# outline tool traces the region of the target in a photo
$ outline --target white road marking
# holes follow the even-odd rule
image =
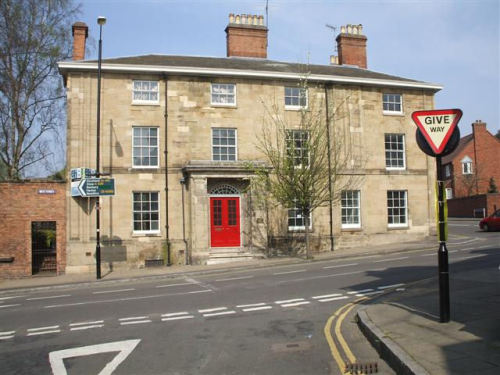
[[[11,304],[9,305],[0,305],[0,308],[4,308],[11,307],[19,306],[22,304]]]
[[[164,288],[176,286],[180,286],[193,285],[198,285],[194,283],[174,283],[176,284],[172,284],[160,285],[156,286],[156,288]]]
[[[184,294],[194,294],[203,293],[212,292],[212,290],[206,289],[205,290],[195,291],[193,291],[185,293]],[[178,294],[181,295],[182,295],[182,294]]]
[[[384,262],[395,261],[400,260],[407,259],[410,257],[397,257],[399,258],[394,258],[378,260],[379,261],[373,261],[373,263],[380,263]]]
[[[423,257],[436,256],[438,255],[434,253],[433,253],[429,254],[420,255]]]
[[[83,322],[73,323],[69,324],[70,327],[79,326],[87,325],[98,324],[102,324],[103,322],[103,320],[98,320],[100,321],[93,321]]]
[[[324,269],[329,269],[345,267],[358,265],[358,263],[352,263],[350,264],[346,264],[340,265],[328,266],[322,268]]]
[[[11,336],[0,336],[0,340],[5,340],[10,339],[14,337],[14,335],[9,335]]]
[[[287,271],[283,272],[273,273],[273,275],[283,275],[287,274],[300,273],[308,271],[305,269],[300,269],[302,270]]]
[[[59,325],[54,325],[56,326],[49,326],[43,327],[31,328],[27,329],[28,332],[32,332],[39,331],[47,330],[58,329],[59,327]]]
[[[340,296],[338,297],[329,298],[321,299],[320,298],[319,302],[327,302],[339,300],[346,299],[350,297],[348,296]]]
[[[474,255],[476,256],[471,256],[456,258],[452,259],[453,262],[464,260],[476,258],[484,256],[482,255]]]
[[[182,315],[184,316],[179,316],[166,318],[162,318],[161,321],[170,321],[174,320],[191,319],[195,317],[192,315]]]
[[[356,271],[343,273],[339,273],[327,275],[316,276],[301,278],[288,280],[284,281],[280,281],[276,283],[277,285],[284,284],[288,284],[294,282],[300,282],[313,280],[327,278],[341,276],[348,276],[366,272],[369,271],[376,271],[374,270],[364,270],[360,271]]]
[[[316,299],[321,299],[333,297],[337,297],[342,295],[343,294],[336,293],[335,294],[323,295],[318,296],[314,296],[311,298]]]
[[[399,287],[405,285],[404,283],[398,283],[400,284],[395,284],[383,286],[377,287],[377,289],[382,290],[390,288],[394,288]]]
[[[42,335],[47,334],[54,333],[58,333],[62,332],[58,329],[56,330],[43,331],[37,332],[31,332],[26,335],[28,336]]]
[[[355,294],[369,292],[375,290],[373,289],[363,289],[365,290],[351,291],[347,292],[347,294]]]
[[[492,248],[495,246],[493,245],[486,245],[482,246],[476,248],[478,249],[489,248],[491,247]]]
[[[310,302],[308,301],[303,301],[301,302],[297,302],[293,303],[283,304],[280,306],[285,307],[292,307],[301,305],[310,304]]]
[[[116,293],[128,291],[133,291],[136,289],[134,288],[131,288],[127,289],[115,290],[101,291],[91,293],[93,294],[99,294]]]
[[[262,306],[266,305],[266,303],[256,303],[252,304],[238,305],[235,307],[240,308],[255,307]]]
[[[249,279],[255,277],[252,275],[248,275],[250,276],[245,276],[230,278],[220,279],[216,279],[215,282],[220,282],[229,281],[238,280]]]
[[[246,308],[242,309],[242,311],[247,312],[256,311],[272,309],[272,306],[266,305],[267,306],[254,307],[250,308]]]
[[[38,300],[53,299],[58,298],[69,297],[72,295],[58,295],[56,296],[52,296],[40,297],[28,298],[25,300],[29,301]]]
[[[369,292],[356,294],[357,297],[361,297],[366,296],[377,294],[383,293],[385,291],[372,291],[374,292]]]
[[[237,312],[233,310],[229,310],[231,311],[225,311],[214,313],[203,314],[204,317],[210,317],[224,315],[234,314]]]
[[[70,331],[75,331],[91,329],[96,328],[100,328],[104,327],[104,324],[96,324],[94,325],[83,326],[75,327],[70,328]]]
[[[189,313],[187,312],[178,312],[174,313],[168,313],[160,315],[163,317],[172,317],[182,315],[186,315]]]
[[[138,317],[134,317],[120,318],[119,321],[127,321],[134,320],[149,319],[149,317],[147,316],[140,316]]]
[[[149,319],[144,320],[130,321],[120,322],[120,325],[127,325],[140,324],[149,323],[153,322]]]
[[[470,247],[468,248],[461,249],[458,251],[464,251],[473,250],[476,248],[472,247]]]
[[[0,297],[0,301],[2,301],[10,299],[25,297],[22,295],[20,296],[12,296],[4,297]]]
[[[0,332],[0,336],[10,335],[15,334],[15,331],[7,331],[3,332]]]
[[[217,308],[203,309],[197,311],[200,313],[206,313],[218,311],[225,310],[227,310],[227,307],[215,307]]]
[[[449,250],[448,253],[453,253],[458,252],[458,250]]]
[[[121,341],[75,348],[74,348],[51,352],[49,354],[49,360],[53,375],[67,375],[64,359],[68,358],[86,356],[102,353],[119,352],[99,373],[99,375],[111,375],[118,366],[121,363],[126,359],[135,348],[141,340],[139,339],[133,340]]]
[[[306,299],[302,298],[295,298],[297,299],[284,300],[278,301],[273,302],[277,304],[289,303],[301,301],[303,301]]]
[[[472,242],[477,241],[480,239],[476,237],[462,242],[449,242],[450,245],[455,245],[471,243]]]

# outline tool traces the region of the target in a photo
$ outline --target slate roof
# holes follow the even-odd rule
[[[473,141],[473,135],[472,133],[468,135],[461,138],[457,147],[451,154],[447,155],[442,158],[442,165],[444,165],[452,162],[453,160],[463,149],[472,139]]]
[[[170,55],[149,54],[143,55],[126,57],[108,58],[102,60],[103,68],[107,65],[130,67],[129,66],[187,68],[195,68],[220,70],[245,71],[249,71],[265,73],[281,73],[304,74],[362,79],[368,79],[394,81],[399,83],[420,84],[432,86],[433,84],[377,72],[352,66],[334,65],[319,65],[309,64],[309,65],[285,62],[256,58],[234,57],[219,58],[215,57],[182,56]],[[77,69],[78,65],[83,69],[90,64],[96,64],[98,60],[82,60],[84,61],[61,62],[60,67],[63,73],[67,68],[65,64],[71,64],[71,69]],[[433,85],[436,87],[428,87],[436,91],[442,88],[438,85]]]

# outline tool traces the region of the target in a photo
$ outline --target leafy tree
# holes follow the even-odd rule
[[[57,133],[64,125],[64,111],[65,97],[60,78],[57,71],[57,61],[68,59],[71,55],[71,25],[79,11],[79,6],[75,5],[72,0],[1,0],[0,5],[0,159],[6,167],[7,179],[19,179],[28,167],[45,159],[50,153],[50,136],[57,137]]]
[[[271,200],[284,209],[297,209],[304,221],[304,237],[306,258],[311,258],[309,240],[310,224],[310,216],[318,207],[327,206],[340,200],[342,191],[355,189],[360,179],[352,172],[354,165],[360,166],[360,160],[355,161],[349,142],[341,131],[340,126],[335,126],[336,121],[344,116],[348,110],[347,102],[349,98],[345,99],[336,107],[331,106],[328,110],[328,119],[327,119],[324,100],[311,100],[313,93],[309,92],[309,102],[307,107],[300,110],[298,123],[285,114],[280,106],[275,103],[270,106],[264,104],[266,111],[261,134],[257,135],[257,147],[264,155],[267,167],[253,167],[256,176],[252,182],[264,195],[267,202]],[[318,93],[318,87],[310,87],[305,79],[300,86],[303,92],[316,90]],[[330,126],[330,137],[328,137],[327,122]]]

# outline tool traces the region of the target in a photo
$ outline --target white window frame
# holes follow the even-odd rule
[[[132,83],[132,104],[137,105],[159,105],[160,101],[160,92],[159,90],[160,86],[159,81],[155,80],[133,80]],[[136,91],[140,92],[155,93],[157,94],[157,99],[153,100],[135,99],[135,95]],[[152,90],[138,90],[137,91],[135,87],[136,83],[156,83],[156,91]]]
[[[161,209],[160,195],[160,191],[139,191],[132,191],[132,224],[133,234],[143,235],[152,234],[160,234],[161,222],[160,207]],[[153,213],[157,212],[158,216],[158,229],[142,230],[136,230],[135,225],[136,219],[135,221],[134,215],[137,213],[141,214],[146,212],[141,210],[136,212],[134,208],[134,204],[135,202],[134,198],[134,194],[142,194],[146,193],[150,194],[149,202],[151,202],[151,194],[153,193],[157,194],[157,199],[158,207],[157,211],[149,211],[150,216]],[[140,203],[142,205],[142,197]],[[143,222],[141,217],[141,223]],[[151,218],[150,220],[149,219],[151,225]]]
[[[467,156],[466,156],[461,160],[462,168],[462,174],[464,175],[468,175],[473,174],[473,162],[471,158]]]
[[[408,228],[409,226],[408,221],[409,223],[408,212],[408,192],[405,190],[388,190],[387,193],[387,219],[388,227],[391,228]],[[396,192],[400,193],[404,193],[404,213],[405,223],[390,223],[390,217],[398,217],[401,215],[390,215],[389,210],[392,209],[402,209],[400,208],[402,207],[398,206],[389,207],[389,195],[388,197],[389,192],[395,193]],[[400,201],[400,198],[396,199]],[[391,198],[394,200],[394,197]]]
[[[288,110],[298,110],[307,109],[308,107],[308,91],[306,88],[300,87],[285,86],[284,89],[284,97],[285,109]],[[299,105],[287,105],[286,102],[286,97],[298,98],[299,104]],[[298,90],[297,95],[289,95],[287,96],[286,93],[287,89],[294,90]],[[300,105],[301,96],[301,94],[300,96],[301,91],[305,93],[305,105]]]
[[[383,114],[394,115],[402,115],[403,113],[403,95],[398,93],[383,93],[382,96],[382,104]],[[400,104],[400,110],[397,110],[385,109],[385,104],[392,105]],[[396,98],[391,98],[391,96],[398,97],[399,97],[399,101],[394,100],[390,100]]]
[[[386,163],[386,170],[406,170],[406,161],[405,138],[405,134],[389,133],[385,133],[384,136],[385,159]],[[387,146],[388,144],[386,138],[388,136],[392,137],[394,136],[401,137],[401,142],[403,147],[402,150],[394,149],[388,149]],[[402,155],[403,166],[388,166],[388,161],[396,160],[397,161],[401,158],[394,159],[390,158],[388,159],[387,155],[388,151],[389,153],[394,152]],[[396,143],[391,141],[388,143],[391,145]],[[398,138],[397,143],[398,144],[400,143]]]
[[[308,167],[310,162],[310,155],[308,150],[303,147],[304,140],[303,135],[307,135],[305,141],[309,141],[309,131],[305,130],[297,129],[286,129],[286,138],[287,156],[293,158],[293,164],[295,168],[299,169],[303,167]],[[296,149],[295,145],[296,140],[295,134],[300,134],[301,147]],[[300,156],[292,155],[288,155],[292,151],[300,151]],[[303,166],[301,162],[304,157],[307,161],[307,165]],[[289,142],[292,141],[294,146],[293,149],[289,147]],[[307,156],[304,156],[304,152],[307,152]],[[298,158],[300,158],[299,163],[296,162]]]
[[[446,188],[445,191],[447,201],[448,199],[452,199],[453,197],[453,189],[451,188]]]
[[[132,168],[137,169],[158,169],[160,165],[160,136],[159,127],[155,126],[133,126],[132,129]],[[156,144],[157,151],[157,165],[135,165],[134,156],[134,147],[146,148],[150,148],[155,147],[150,145],[145,146],[141,145],[135,147],[134,144],[135,134],[134,136],[135,129],[147,129],[149,130],[153,128],[157,130],[157,146]],[[139,138],[142,139],[142,136]]]
[[[287,221],[288,231],[296,231],[305,230],[306,227],[305,224],[301,226],[296,225],[290,226],[289,223],[289,219],[292,218],[296,221],[298,219],[297,214],[296,216],[298,210],[297,207],[292,207],[294,208],[289,208],[287,211]],[[312,212],[309,212],[309,230],[313,229],[312,228]],[[291,218],[290,214],[292,211],[296,214],[292,217]],[[304,218],[300,217],[303,221],[304,223]]]
[[[238,137],[237,130],[238,129],[234,128],[213,127],[212,129],[211,127],[211,160],[215,162],[234,162],[238,160]],[[233,145],[214,145],[214,130],[229,130],[234,131],[234,136],[235,144]],[[235,152],[235,159],[233,160],[215,160],[214,155],[214,147],[230,147],[234,148]]]
[[[357,229],[361,228],[361,197],[360,190],[346,190],[341,192],[341,227],[344,229]],[[344,223],[344,218],[349,219],[346,221],[351,221],[350,219],[354,216],[358,216],[358,222]],[[345,210],[352,210],[353,213],[357,211],[357,215],[344,215]],[[344,205],[348,199],[356,203],[351,205]],[[344,196],[351,193],[350,197]],[[353,193],[356,195],[352,195]]]
[[[221,107],[236,107],[237,103],[237,89],[236,84],[230,83],[211,83],[211,104],[212,106]],[[225,93],[214,93],[214,86],[220,86],[221,88],[225,86],[227,87],[232,86],[233,88],[233,94]],[[221,97],[231,98],[232,97],[233,98],[233,102],[225,102],[227,103],[219,102],[214,102],[214,95],[217,95]]]

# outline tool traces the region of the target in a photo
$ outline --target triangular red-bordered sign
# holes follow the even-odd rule
[[[429,145],[436,154],[441,154],[444,150],[454,130],[462,116],[462,111],[459,109],[446,109],[442,110],[438,110],[416,111],[412,113],[412,119],[418,127]]]

